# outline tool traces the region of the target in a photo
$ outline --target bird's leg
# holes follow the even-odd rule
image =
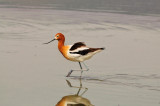
[[[71,73],[75,70],[71,70],[67,75],[66,77],[70,77]]]
[[[85,69],[82,68],[81,62],[79,62],[79,63],[81,70],[81,74],[80,78],[82,75],[83,71],[88,71],[90,69],[87,67],[88,66],[83,63],[85,62],[82,62],[85,67]]]
[[[86,64],[83,63],[85,62],[82,62],[86,69],[83,71],[88,71],[89,69]]]
[[[72,70],[68,73],[66,77],[70,77],[71,73],[74,71],[81,71],[81,75],[82,75],[82,66],[80,62],[79,61],[80,68],[81,70]]]
[[[81,73],[80,77],[81,77],[83,72],[82,67],[80,61],[79,63],[81,71]]]
[[[81,71],[82,69],[82,67],[80,61],[79,63]]]
[[[82,62],[85,67],[87,69],[83,69],[80,61],[79,63],[78,61],[80,68],[80,70],[72,70],[68,73],[66,77],[70,77],[71,73],[74,71],[81,71],[81,74],[80,78],[82,75],[83,71],[88,71],[90,69],[83,63],[85,62]]]

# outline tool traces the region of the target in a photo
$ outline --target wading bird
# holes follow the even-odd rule
[[[65,36],[61,33],[57,33],[54,38],[54,39],[46,43],[43,44],[48,44],[55,40],[58,40],[58,48],[62,55],[67,59],[71,61],[78,62],[80,66],[80,69],[82,70],[72,70],[68,73],[66,77],[69,77],[73,71],[81,71],[81,76],[83,71],[87,71],[89,70],[87,66],[85,65],[83,61],[90,59],[93,55],[105,49],[103,48],[90,48],[86,46],[83,42],[78,42],[72,45],[67,45],[63,44],[65,43]],[[86,69],[83,69],[81,63],[81,62],[83,63]]]

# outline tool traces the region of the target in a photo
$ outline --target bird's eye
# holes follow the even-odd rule
[[[59,37],[59,35],[56,36]]]

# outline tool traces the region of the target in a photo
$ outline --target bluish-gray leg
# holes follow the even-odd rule
[[[86,69],[85,71],[88,71],[89,69],[86,64],[83,63],[85,62],[82,62]]]
[[[84,71],[88,71],[90,69],[83,63],[85,62],[82,62],[85,67],[87,69],[83,69],[81,63],[81,62],[78,62],[80,66],[80,70],[72,70],[68,73],[66,77],[70,77],[71,73],[74,71],[81,71],[81,77],[83,72]]]
[[[81,77],[83,72],[81,62],[79,62],[80,68],[81,69],[81,73],[80,77]]]
[[[72,69],[67,75],[66,77],[70,77],[71,73],[74,71]]]

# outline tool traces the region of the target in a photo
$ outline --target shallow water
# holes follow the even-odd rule
[[[4,7],[13,8],[11,7],[22,8],[39,8],[50,9],[67,10],[90,11],[105,12],[109,12],[113,13],[113,12],[117,13],[130,14],[149,15],[150,14],[155,15],[160,14],[160,5],[159,7],[160,1],[158,0],[0,0],[0,4]]]
[[[89,47],[106,47],[106,50],[94,56],[92,59],[85,62],[91,70],[83,73],[82,82],[82,86],[89,89],[82,96],[88,99],[93,105],[98,106],[160,106],[160,65],[159,67],[160,60],[159,53],[160,55],[160,47],[159,49],[160,41],[160,18],[157,16],[150,16],[132,15],[113,13],[75,11],[55,10],[50,9],[12,8],[2,8],[1,6],[0,11],[0,68],[0,106],[54,106],[63,96],[77,94],[78,88],[70,88],[66,81],[67,79],[74,86],[79,86],[80,84],[79,78],[80,72],[74,72],[73,75],[78,77],[65,78],[70,69],[75,69],[79,68],[78,63],[68,61],[63,58],[57,49],[57,41],[47,45],[41,44],[52,39],[57,32],[63,32],[66,36],[66,44],[71,44],[78,41],[84,41]]]

